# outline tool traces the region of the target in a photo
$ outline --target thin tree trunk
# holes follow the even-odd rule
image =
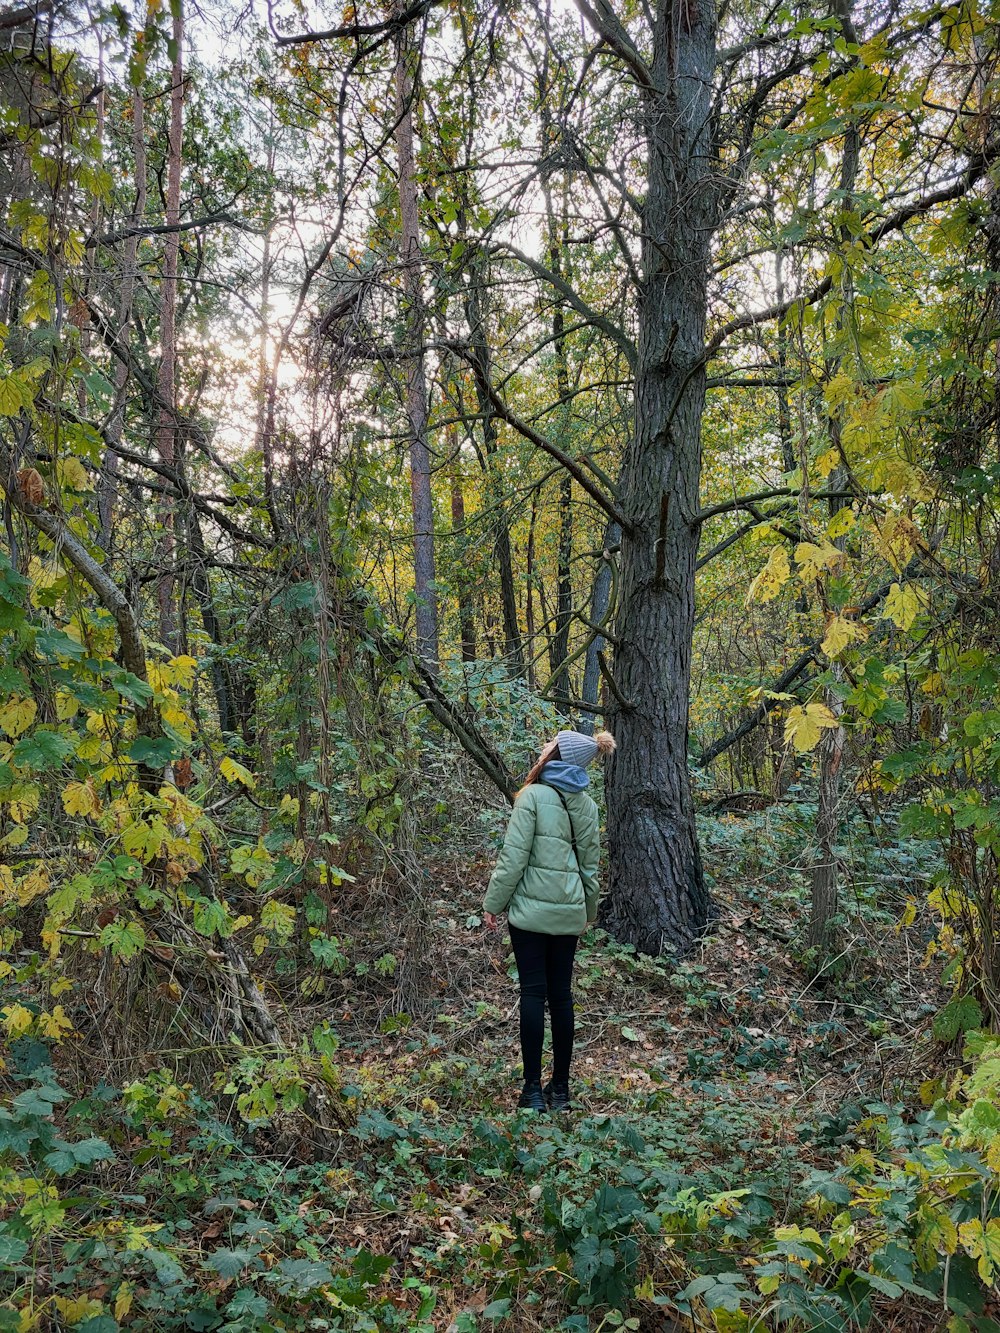
[[[642,270],[634,435],[626,450],[618,494],[629,524],[622,534],[621,592],[617,617],[611,725],[619,743],[608,769],[609,886],[601,918],[613,935],[648,953],[688,949],[709,923],[710,904],[704,881],[687,762],[689,699],[698,526],[692,521],[699,503],[700,435],[705,395],[704,351],[710,248],[719,208],[711,136],[716,21],[714,0],[671,0],[660,11],[655,29],[651,87],[644,92],[649,171],[642,226]]]
[[[550,674],[547,691],[563,709],[567,709],[572,687],[567,665],[573,608],[571,568],[573,536],[573,498],[572,477],[565,471],[560,479],[559,496],[559,532],[557,549],[556,604],[553,632],[548,641]],[[557,290],[553,295],[552,332],[558,399],[556,441],[564,451],[570,447],[570,403],[568,358],[563,299]],[[542,181],[546,207],[549,247],[549,266],[557,278],[568,278],[566,258],[568,234],[566,181],[563,177],[560,216],[556,216],[552,196],[552,174],[547,172]],[[549,59],[546,51],[539,98],[543,109],[543,129],[547,146],[554,141],[549,112]]]
[[[420,240],[414,150],[412,110],[414,91],[409,27],[397,36],[395,74],[399,200],[401,220],[403,276],[408,308],[408,341],[410,353],[406,374],[406,401],[410,430],[410,471],[413,529],[417,651],[424,662],[436,667],[439,655],[435,573],[433,504],[428,436],[428,405],[424,359],[421,349],[423,341],[423,311],[420,262]]]
[[[450,428],[452,462],[451,473],[451,503],[452,523],[456,553],[455,574],[462,662],[473,664],[476,660],[476,637],[474,608],[472,599],[471,584],[465,562],[461,557],[467,546],[465,529],[466,523],[465,504],[457,423]]]
[[[791,419],[787,381],[788,347],[788,335],[784,320],[779,320],[777,325],[778,399],[778,425],[783,469],[786,474],[794,472],[796,465],[795,452],[792,439]],[[779,305],[785,301],[784,264],[784,253],[780,245],[775,254],[776,299]]]
[[[538,492],[536,487],[532,492],[531,506],[526,548],[525,611],[526,643],[527,650],[526,667],[526,678],[529,689],[534,690],[536,685],[534,664],[536,653],[535,647],[536,631],[534,596],[536,574],[535,563]]]
[[[840,772],[842,765],[846,734],[842,725],[825,729],[819,745],[819,759],[820,773],[817,818],[817,854],[811,877],[811,908],[807,939],[808,947],[817,949],[822,959],[830,952],[832,921],[838,910],[838,872],[835,851],[835,844],[839,829]],[[843,711],[843,703],[832,689],[824,691],[825,704],[838,719]]]
[[[117,339],[120,343],[128,342],[134,294],[137,279],[139,235],[138,230],[144,218],[147,198],[145,128],[145,108],[141,90],[137,87],[132,94],[132,143],[135,178],[135,197],[129,226],[133,233],[124,241],[121,279],[119,293]],[[100,533],[99,542],[106,555],[112,555],[114,539],[114,524],[119,458],[114,447],[120,443],[123,434],[129,371],[128,357],[120,356],[115,359],[114,380],[115,395],[113,408],[105,432],[107,447],[103,460],[97,498]]]
[[[216,609],[206,565],[206,551],[199,516],[194,507],[190,506],[187,511],[188,545],[193,559],[192,588],[197,599],[205,632],[211,641],[221,653],[225,646],[223,631]],[[218,654],[211,663],[211,675],[219,717],[219,724],[221,732],[232,732],[235,728],[229,670],[226,662]]]
[[[807,935],[808,945],[818,951],[817,964],[821,964],[833,951],[836,943],[832,923],[838,909],[839,885],[834,847],[839,832],[840,812],[840,777],[846,736],[842,725],[825,730],[818,749],[819,765],[819,783],[817,817],[817,854],[811,877],[810,920]],[[860,132],[852,122],[845,132],[840,184],[845,208],[849,208],[855,187],[860,157]],[[837,318],[837,328],[841,333],[852,316],[853,292],[849,267],[844,267],[844,300]],[[853,25],[851,0],[834,0],[846,42],[856,43],[857,35]],[[843,711],[843,704],[834,688],[827,686],[824,691],[824,703],[839,720]],[[841,464],[830,473],[830,490],[843,491],[848,478]],[[828,426],[831,446],[840,449],[840,422],[831,415]],[[839,370],[842,358],[838,355],[828,364],[827,373],[832,378]],[[831,519],[847,502],[843,500],[830,500],[828,510]],[[843,670],[837,662],[830,668],[836,680],[842,679]],[[848,245],[853,239],[845,227],[840,234],[841,244]],[[846,539],[842,537],[834,543],[843,549]]]
[[[489,392],[492,373],[492,360],[487,335],[482,291],[484,276],[481,264],[473,268],[466,301],[466,315],[469,327],[473,377],[476,388],[477,408],[482,421],[484,449],[487,469],[487,491],[496,514],[495,552],[500,581],[505,656],[512,675],[526,677],[526,658],[520,632],[510,536],[510,517],[505,499],[501,492],[502,482],[496,467],[499,443],[496,419]]]
[[[621,538],[621,532],[618,524],[611,520],[607,526],[603,547],[603,556],[594,581],[591,597],[590,618],[593,625],[605,625],[609,610],[613,570],[611,549],[619,545]],[[599,700],[600,673],[599,656],[606,648],[606,641],[603,635],[597,634],[588,646],[585,658],[581,697],[585,703],[597,705]],[[590,735],[594,729],[594,714],[586,713],[581,718],[580,729]]]
[[[180,232],[176,230],[167,233],[164,245],[160,298],[160,332],[161,354],[158,384],[160,401],[157,449],[162,462],[172,466],[178,454],[176,370],[177,346],[176,314],[180,243]],[[180,221],[184,85],[182,10],[177,6],[172,23],[172,40],[175,50],[172,64],[167,169],[165,224],[176,229]],[[176,540],[174,507],[169,497],[164,497],[161,507],[162,536],[160,550],[161,573],[158,584],[158,599],[161,640],[172,651],[176,650],[177,622],[175,599],[175,581],[171,568],[174,561]]]

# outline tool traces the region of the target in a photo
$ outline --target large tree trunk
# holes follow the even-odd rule
[[[667,0],[660,10],[654,35],[653,86],[644,93],[648,140],[648,181],[643,220],[643,286],[640,297],[634,436],[627,449],[620,481],[620,500],[629,523],[622,535],[621,597],[616,622],[615,685],[611,724],[620,745],[610,764],[607,789],[610,876],[602,921],[616,937],[650,953],[688,949],[705,928],[711,912],[701,864],[687,763],[688,717],[700,470],[700,434],[705,392],[704,351],[710,244],[718,213],[711,136],[711,98],[715,45],[715,8],[712,0]]]
[[[415,610],[417,651],[425,663],[438,664],[438,632],[435,581],[434,530],[428,427],[428,403],[423,352],[423,308],[420,273],[420,243],[413,135],[412,108],[414,89],[412,74],[409,29],[403,29],[397,39],[395,70],[399,201],[401,219],[403,278],[408,306],[408,336],[410,356],[406,373],[406,401],[410,430],[410,471],[413,524]]]

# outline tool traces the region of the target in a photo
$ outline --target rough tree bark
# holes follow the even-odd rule
[[[408,305],[408,341],[411,352],[406,371],[406,403],[410,429],[410,475],[413,524],[416,639],[418,652],[424,661],[436,666],[439,652],[435,577],[433,508],[428,430],[428,403],[423,351],[423,308],[420,272],[420,241],[414,151],[412,109],[414,94],[411,29],[403,28],[396,39],[395,89],[396,99],[396,137],[404,286]]]
[[[687,761],[688,715],[697,548],[701,425],[705,394],[705,330],[711,238],[718,220],[718,197],[712,139],[711,104],[716,31],[715,0],[664,0],[657,9],[651,68],[640,73],[648,143],[647,188],[642,221],[642,277],[633,436],[627,448],[619,483],[619,500],[625,512],[611,722],[619,747],[609,765],[607,784],[609,885],[601,920],[616,937],[650,953],[687,950],[707,926],[710,911],[697,836]]]

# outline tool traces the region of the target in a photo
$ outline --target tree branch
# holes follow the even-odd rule
[[[602,40],[631,70],[639,86],[646,92],[656,92],[657,88],[650,69],[643,61],[629,35],[606,0],[596,0],[596,8],[586,0],[573,0],[578,10]]]
[[[606,495],[588,474],[570,455],[536,431],[508,407],[493,385],[484,378],[483,387],[496,414],[527,440],[560,463],[601,508],[626,530],[631,531],[632,526],[613,499]],[[466,344],[450,339],[444,345],[471,363],[473,359],[473,350]]]
[[[899,230],[914,218],[925,214],[940,204],[952,202],[963,197],[985,176],[1000,154],[1000,149],[995,149],[988,153],[978,154],[956,182],[949,186],[943,187],[895,211],[874,228],[870,234],[870,243],[873,247],[886,236]],[[774,304],[760,311],[750,312],[732,319],[718,330],[706,345],[705,360],[711,359],[734,333],[780,318],[799,305],[808,306],[816,303],[832,289],[832,276],[826,276],[807,292]]]
[[[573,308],[591,325],[607,334],[619,347],[625,357],[630,369],[634,373],[637,362],[637,350],[634,343],[621,328],[605,316],[594,310],[562,276],[509,243],[502,242],[494,248],[495,252],[505,251],[514,257],[535,275],[558,291]]]
[[[350,38],[358,39],[370,36],[390,35],[420,18],[444,0],[418,0],[416,3],[384,20],[368,23],[351,23],[339,25],[322,31],[283,36],[275,35],[278,48],[314,42]]]

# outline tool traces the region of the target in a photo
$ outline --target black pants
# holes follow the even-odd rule
[[[568,1082],[574,1035],[574,1016],[571,981],[574,957],[579,937],[572,935],[550,935],[524,930],[510,924],[510,935],[517,966],[520,986],[520,1038],[525,1082],[540,1081],[544,1027],[544,1007],[547,999],[552,1032],[553,1082]]]

